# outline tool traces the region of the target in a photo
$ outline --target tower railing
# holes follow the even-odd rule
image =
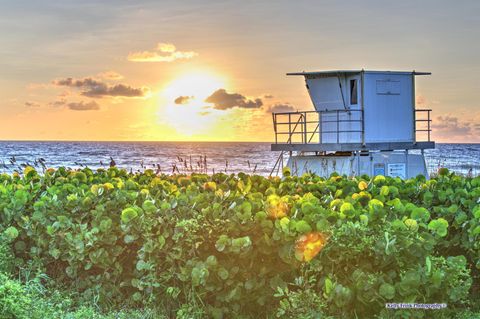
[[[353,110],[308,111],[284,112],[272,113],[273,123],[275,135],[275,144],[304,144],[341,143],[355,141],[359,143],[363,142],[364,138],[364,122],[363,110]],[[420,141],[431,142],[431,125],[432,121],[431,116],[431,109],[416,109],[414,125],[415,141]]]
[[[415,139],[416,141],[421,140],[422,136],[426,137],[426,141],[430,142],[431,140],[431,130],[432,132],[431,125],[432,121],[431,116],[431,109],[415,109]],[[417,133],[420,132],[420,134]]]
[[[288,112],[272,113],[275,136],[275,144],[293,144],[297,143],[304,144],[317,144],[328,138],[328,140],[334,143],[339,143],[343,141],[342,136],[346,134],[357,134],[359,142],[363,139],[363,110],[331,110],[329,111],[306,111]],[[358,126],[359,128],[352,128],[352,126]]]

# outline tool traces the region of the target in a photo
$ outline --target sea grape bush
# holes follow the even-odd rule
[[[435,317],[451,317],[456,310],[475,306],[480,282],[480,178],[462,177],[444,171],[430,181],[421,176],[406,180],[382,176],[350,178],[336,175],[326,178],[308,174],[301,177],[290,176],[286,170],[284,178],[239,174],[156,175],[152,170],[133,174],[117,168],[90,170],[48,169],[43,175],[28,166],[22,174],[0,175],[0,231],[8,248],[14,252],[14,268],[19,269],[28,264],[47,274],[61,286],[80,293],[87,300],[96,297],[100,306],[126,304],[133,307],[148,303],[162,304],[173,314],[178,314],[194,304],[209,317],[250,317],[289,316],[302,313],[302,317],[387,318],[431,317],[431,311],[385,310],[386,302],[448,303],[447,310],[435,310]],[[313,305],[300,305],[302,300]]]

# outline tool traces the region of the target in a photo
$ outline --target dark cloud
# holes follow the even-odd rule
[[[296,109],[291,105],[287,103],[276,103],[278,104],[271,105],[271,106],[267,108],[267,112],[273,112],[277,113],[286,112],[294,112]]]
[[[177,97],[174,101],[175,104],[180,104],[178,105],[187,104],[191,99],[195,98],[192,96],[181,96]]]
[[[96,98],[100,98],[105,96],[122,97],[143,97],[147,92],[147,90],[143,88],[134,88],[125,84],[121,84],[109,85],[105,83],[92,78],[76,79],[71,78],[62,79],[53,81],[53,84],[60,86],[65,86],[81,90],[81,94],[85,96]]]
[[[28,101],[23,104],[27,107],[39,107],[40,105],[39,103],[32,101]]]
[[[432,129],[433,129],[436,136],[447,137],[447,138],[468,136],[472,134],[472,124],[467,122],[460,121],[457,117],[447,115],[445,116],[440,116],[436,117],[432,125]]]
[[[67,102],[65,98],[60,98],[60,99],[49,103],[49,105],[55,107],[59,107],[64,106]]]
[[[77,111],[100,110],[99,109],[100,107],[98,103],[94,101],[88,102],[81,101],[79,102],[73,102],[66,104],[69,109]]]
[[[269,99],[274,98],[274,96],[270,94],[265,94],[264,97],[265,99]]]
[[[262,100],[258,98],[254,100],[247,99],[246,97],[238,93],[229,93],[224,89],[220,89],[216,91],[205,100],[205,102],[214,104],[214,108],[219,110],[223,110],[230,109],[235,107],[244,108],[260,108],[263,104]]]

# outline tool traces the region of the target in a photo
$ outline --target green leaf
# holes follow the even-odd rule
[[[370,209],[375,212],[383,208],[384,206],[383,202],[377,199],[371,199],[368,204]]]
[[[147,263],[143,260],[139,260],[136,264],[136,268],[138,271],[147,270],[149,268],[149,264]]]
[[[423,199],[426,203],[430,204],[433,199],[434,195],[429,191],[426,191],[423,195]]]
[[[237,252],[237,253],[250,247],[251,247],[252,243],[250,238],[249,236],[245,236],[245,237],[236,238],[231,240],[232,250],[232,251]]]
[[[140,302],[142,300],[142,296],[140,292],[136,292],[132,295],[132,299],[136,302]]]
[[[17,241],[14,246],[15,250],[18,252],[24,252],[26,248],[26,243],[23,241]]]
[[[390,300],[394,298],[395,294],[395,287],[392,285],[387,283],[383,283],[380,287],[379,290],[379,294],[386,299]]]
[[[221,235],[218,240],[217,240],[215,245],[216,249],[220,252],[224,251],[226,247],[230,242],[231,241],[229,237],[225,235]]]
[[[316,226],[316,230],[319,231],[327,231],[325,230],[329,229],[330,225],[327,219],[325,218],[320,219],[322,220],[317,221]]]
[[[49,252],[49,253],[54,259],[58,259],[61,253],[61,251],[59,249],[55,248],[54,249],[50,249]]]
[[[159,247],[157,248],[161,249],[163,248],[166,242],[166,240],[164,236],[162,235],[161,235],[158,237]]]
[[[218,271],[217,273],[219,277],[223,280],[224,280],[228,279],[229,275],[229,273],[225,268],[221,267]]]
[[[147,213],[152,213],[156,212],[157,209],[153,201],[147,200],[142,204],[142,209]]]
[[[262,211],[260,211],[255,214],[255,221],[260,222],[266,220],[268,216],[266,212]]]
[[[449,213],[453,214],[457,213],[457,212],[459,209],[458,205],[454,204],[452,205],[447,209]]]
[[[384,186],[381,187],[380,191],[380,195],[385,196],[389,195],[389,191],[390,192],[389,186],[384,185]]]
[[[445,274],[440,270],[435,270],[432,274],[431,279],[432,284],[436,287],[440,287],[443,280],[445,276]]]
[[[431,262],[431,260],[429,256],[428,257],[427,255],[426,260],[427,274],[430,274],[432,265]]]
[[[27,203],[28,199],[28,194],[26,191],[22,190],[17,190],[14,195],[15,202],[15,206],[18,207],[23,206]]]
[[[19,233],[17,229],[15,227],[11,226],[4,231],[4,235],[6,236],[9,241],[13,241],[14,240],[18,237]]]
[[[406,229],[406,225],[401,220],[397,219],[395,219],[395,220],[391,222],[391,226],[395,229],[399,230]]]
[[[110,218],[106,218],[101,221],[99,227],[102,232],[106,232],[107,231],[111,228],[112,224],[112,220]]]
[[[281,218],[279,223],[281,227],[282,231],[287,232],[289,229],[290,219],[288,217],[284,217],[282,218]]]
[[[206,264],[211,267],[212,267],[216,266],[218,262],[217,263],[217,258],[213,255],[209,255],[211,256],[207,257]]]
[[[204,285],[209,275],[209,273],[208,269],[201,267],[194,267],[192,270],[191,274],[192,280],[192,284],[195,286]]]
[[[418,230],[418,224],[416,220],[414,219],[409,218],[405,220],[404,223],[407,227],[410,230],[414,231]]]
[[[385,176],[381,175],[378,175],[374,177],[373,183],[376,185],[380,185],[386,181],[386,180]]]
[[[53,234],[54,234],[56,230],[55,227],[51,226],[53,225],[49,225],[46,227],[46,231],[48,235],[53,236]]]
[[[413,209],[411,213],[411,218],[416,220],[418,221],[427,222],[430,218],[430,214],[428,210],[426,208],[422,207],[417,207]]]
[[[312,229],[310,225],[305,221],[304,220],[300,220],[295,223],[295,227],[296,231],[302,234],[307,233],[312,231]]]
[[[476,219],[480,219],[480,206],[475,206],[473,209],[473,214]]]
[[[368,225],[369,220],[367,215],[363,214],[359,216],[360,220],[363,225]]]
[[[85,244],[84,243],[81,239],[76,239],[74,242],[75,248],[77,251],[82,252],[84,251]]]
[[[135,239],[135,236],[131,235],[125,235],[124,238],[124,242],[127,244],[129,244],[135,241],[136,237]]]
[[[334,285],[332,281],[328,278],[327,279],[326,277],[325,282],[324,288],[326,296],[329,296],[333,290],[334,289]]]
[[[428,224],[428,229],[435,233],[436,234],[441,237],[445,237],[447,235],[448,231],[448,223],[445,219],[441,218],[437,218],[439,219],[433,220]]]
[[[351,216],[355,215],[355,211],[354,207],[351,203],[347,202],[344,202],[340,207],[340,212],[348,216]]]
[[[130,207],[123,210],[122,211],[121,215],[121,219],[123,223],[127,223],[136,218],[138,215],[137,211],[134,208]]]
[[[477,235],[480,234],[480,225],[479,225],[475,227],[472,232],[473,235]]]

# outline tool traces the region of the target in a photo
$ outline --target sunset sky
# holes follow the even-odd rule
[[[313,110],[302,78],[285,76],[286,72],[340,69],[364,69],[430,71],[433,75],[417,78],[417,107],[434,109],[433,137],[438,142],[480,142],[480,60],[480,1],[470,1],[169,1],[12,1],[0,0],[0,140],[46,140],[253,141],[272,141],[271,110]]]

